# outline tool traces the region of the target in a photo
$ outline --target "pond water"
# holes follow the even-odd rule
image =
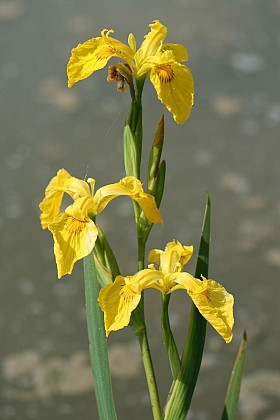
[[[228,345],[209,326],[203,364],[189,418],[197,420],[215,420],[220,417],[226,386],[243,331],[247,331],[249,341],[238,418],[242,420],[280,419],[279,310],[280,229],[279,156],[280,97],[279,92],[280,0],[238,0],[233,3],[217,0],[162,0],[134,2],[115,0],[77,2],[73,0],[0,0],[0,28],[1,50],[0,66],[1,206],[1,277],[0,290],[1,368],[0,419],[85,420],[97,418],[87,351],[82,264],[77,264],[72,276],[57,280],[51,234],[41,231],[38,206],[47,184],[59,168],[65,168],[74,176],[96,178],[98,187],[124,177],[122,158],[122,129],[129,105],[129,96],[117,94],[113,85],[106,83],[106,70],[101,72],[68,90],[65,71],[71,48],[98,34],[104,28],[114,28],[116,37],[124,42],[131,31],[140,42],[150,22],[159,18],[169,29],[167,41],[182,43],[189,49],[189,65],[195,78],[196,98],[190,120],[183,126],[177,126],[170,115],[157,100],[151,84],[147,81],[144,96],[144,147],[148,148],[162,112],[166,116],[166,133],[164,157],[167,161],[167,182],[161,210],[166,224],[154,227],[147,249],[163,248],[167,242],[175,238],[186,244],[193,244],[197,251],[207,190],[212,199],[212,235],[210,276],[223,284],[235,297],[235,325],[233,342]],[[109,341],[113,380],[119,418],[151,418],[148,395],[137,343],[131,330],[127,329],[111,335]],[[98,219],[119,259],[122,273],[134,274],[136,265],[136,246],[131,204],[128,199],[118,199]],[[156,372],[163,402],[168,391],[171,379],[160,333],[160,301],[158,293],[149,290],[146,294],[147,320]],[[179,347],[183,345],[190,303],[184,294],[177,292],[171,301],[171,319]],[[188,270],[194,271],[194,260]]]

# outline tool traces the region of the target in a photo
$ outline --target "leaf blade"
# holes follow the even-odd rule
[[[117,420],[112,389],[109,364],[108,350],[104,327],[103,314],[98,303],[99,288],[97,279],[97,275],[95,265],[93,254],[92,253],[85,258],[84,259],[84,273],[85,287],[86,305],[87,321],[89,344],[89,349],[92,371],[94,379],[94,386],[98,410],[100,420]]]
[[[228,387],[225,400],[224,409],[222,415],[221,420],[235,420],[236,418],[238,406],[238,402],[241,384],[244,364],[247,345],[247,339],[246,332],[244,332],[243,338],[240,345],[234,365]]]

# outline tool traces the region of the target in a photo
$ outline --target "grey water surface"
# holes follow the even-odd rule
[[[208,0],[130,1],[122,0],[84,1],[64,0],[0,0],[0,83],[1,195],[0,370],[0,419],[80,420],[97,419],[88,354],[82,263],[77,263],[72,275],[57,281],[51,233],[40,229],[38,205],[51,178],[63,167],[76,177],[96,179],[98,187],[118,180],[124,176],[122,157],[122,127],[129,108],[129,96],[118,94],[114,85],[106,83],[106,69],[67,90],[66,67],[71,49],[79,43],[98,35],[103,28],[115,28],[115,37],[126,43],[128,33],[134,32],[139,45],[153,20],[159,18],[169,29],[167,42],[183,43],[189,51],[189,64],[195,79],[195,104],[189,122],[179,127],[158,100],[152,86],[147,80],[144,95],[144,149],[148,150],[161,114],[165,113],[166,129],[164,156],[167,162],[167,182],[161,209],[165,224],[153,229],[147,249],[163,248],[168,241],[175,239],[195,247],[194,258],[186,269],[193,273],[207,191],[212,199],[212,235],[210,276],[224,285],[235,297],[235,324],[233,342],[227,346],[209,325],[203,362],[189,417],[196,420],[215,420],[220,418],[226,387],[237,350],[245,328],[249,339],[238,417],[242,420],[275,420],[280,418],[279,307],[280,281],[280,144],[279,140],[280,110],[279,80],[280,72],[280,0]],[[113,382],[119,419],[152,419],[138,344],[131,330],[127,328],[109,336],[109,343]],[[136,244],[131,201],[119,197],[97,218],[116,253],[123,274],[133,274],[136,269]],[[162,404],[167,396],[171,378],[160,332],[160,294],[149,290],[145,298],[150,341]],[[190,304],[186,294],[177,292],[171,301],[171,320],[179,348],[183,346]],[[143,154],[143,174],[146,170],[147,153]]]

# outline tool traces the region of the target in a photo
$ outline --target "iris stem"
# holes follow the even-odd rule
[[[151,357],[147,334],[146,327],[144,326],[139,335],[138,334],[138,338],[141,350],[142,358],[148,386],[150,396],[151,404],[153,415],[154,420],[162,420],[162,415],[160,405],[159,397],[156,383],[154,371]]]
[[[141,350],[142,358],[146,377],[150,396],[151,406],[153,414],[154,420],[158,420],[162,419],[160,403],[157,385],[153,365],[150,350],[147,333],[144,316],[144,292],[142,292],[142,297],[140,302],[139,307],[143,315],[142,320],[143,325],[138,334],[138,338]],[[145,258],[145,253],[146,241],[141,230],[139,225],[137,230],[138,236],[138,270],[142,270],[144,268]]]
[[[130,109],[126,124],[130,125],[131,130],[135,133],[136,136],[138,141],[139,149],[142,150],[142,93],[144,85],[145,79],[141,79],[136,81],[136,89],[135,100],[132,100]]]
[[[138,271],[139,271],[144,269],[145,259],[145,254],[146,242],[143,237],[139,227],[137,225],[138,243]]]
[[[169,361],[173,379],[176,379],[181,369],[181,365],[180,358],[176,344],[174,338],[170,325],[168,310],[170,299],[170,295],[165,295],[167,294],[162,293],[162,313],[161,318],[162,330],[162,334]]]
[[[133,328],[138,338],[141,350],[142,358],[147,381],[151,404],[154,420],[161,420],[162,416],[158,392],[154,370],[150,350],[144,316],[144,296],[142,292],[142,297],[137,309],[140,313],[140,317],[137,317],[138,320]],[[142,93],[145,79],[141,80],[136,80],[136,89],[135,100],[132,100],[129,114],[126,123],[130,128],[134,135],[136,140],[136,158],[138,178],[139,180],[141,177],[142,135]],[[140,223],[140,208],[138,203],[134,202],[134,209],[137,232],[138,244],[138,270],[144,269],[145,259],[145,250],[147,238]]]

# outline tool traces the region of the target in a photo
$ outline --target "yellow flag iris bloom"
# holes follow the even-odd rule
[[[157,93],[158,98],[167,108],[172,113],[174,118],[177,123],[182,124],[188,119],[194,100],[194,86],[191,71],[181,62],[188,61],[187,49],[182,45],[178,44],[163,43],[167,33],[167,28],[156,19],[150,26],[150,31],[145,37],[139,49],[137,50],[135,37],[132,33],[128,37],[128,46],[109,35],[115,31],[104,29],[101,33],[101,37],[93,38],[89,40],[73,49],[67,68],[68,82],[68,86],[72,87],[75,83],[88,77],[97,70],[101,69],[105,67],[110,58],[117,57],[125,61],[136,79],[143,79],[149,77]]]
[[[139,204],[148,220],[154,223],[163,223],[160,213],[157,207],[153,196],[145,193],[139,180],[131,176],[124,178],[119,182],[105,186],[99,189],[94,193],[95,180],[89,178],[87,182],[71,176],[65,169],[60,169],[57,174],[50,182],[45,191],[45,197],[42,201],[39,206],[42,213],[40,217],[43,230],[47,228],[52,232],[54,240],[54,251],[58,272],[58,279],[64,275],[72,272],[75,262],[90,254],[94,247],[98,232],[96,225],[92,219],[104,209],[111,200],[119,196],[128,196]],[[73,203],[66,208],[64,212],[60,212],[64,193],[66,193],[73,199]]]
[[[111,331],[121,329],[129,324],[132,311],[136,308],[141,298],[141,293],[144,289],[151,288],[157,289],[163,293],[168,294],[178,289],[184,289],[186,291],[201,314],[216,330],[224,339],[227,343],[231,341],[232,337],[232,329],[234,321],[233,314],[234,297],[228,293],[224,287],[215,281],[202,277],[202,280],[196,279],[190,274],[182,271],[184,266],[192,256],[193,246],[183,246],[179,241],[173,241],[168,243],[164,251],[155,249],[151,251],[148,258],[150,262],[155,263],[149,265],[149,268],[140,271],[134,275],[125,277],[121,276],[117,276],[114,283],[108,285],[101,289],[99,297],[99,302],[104,314],[105,326],[107,336]],[[156,269],[154,264],[158,264],[158,269]]]

